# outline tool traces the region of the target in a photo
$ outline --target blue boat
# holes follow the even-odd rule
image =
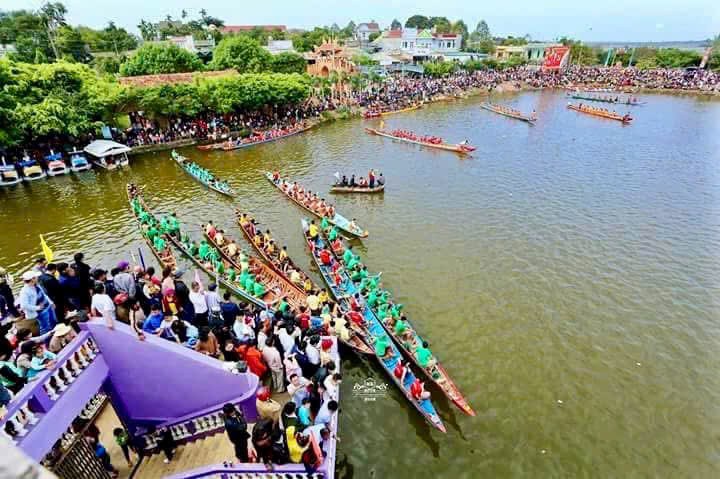
[[[363,315],[367,325],[366,335],[374,341],[384,338],[392,355],[388,358],[383,358],[376,356],[383,369],[409,401],[431,425],[441,431],[446,432],[444,425],[430,399],[415,400],[411,394],[410,389],[416,377],[409,366],[402,382],[394,375],[394,370],[402,356],[374,313],[370,308],[364,308]],[[320,237],[314,245],[307,235],[309,227],[308,221],[303,219],[301,222],[305,239],[314,261],[318,267],[333,296],[342,304],[347,306],[346,297],[354,295],[358,290],[344,270],[339,270],[336,274],[340,275],[341,283],[337,286],[332,278],[329,267],[322,265],[315,252],[325,247],[324,241]]]
[[[70,153],[70,167],[71,171],[76,173],[88,170],[92,167],[85,155],[83,151],[74,151]]]

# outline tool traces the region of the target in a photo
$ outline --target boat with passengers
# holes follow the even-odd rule
[[[535,111],[534,110],[530,116],[524,114],[518,110],[502,105],[487,103],[481,105],[481,108],[507,117],[516,119],[527,122],[528,124],[533,125],[537,118]]]
[[[350,249],[346,248],[340,236],[330,228],[320,228],[319,233],[330,247],[329,249],[335,260],[345,271],[350,279],[365,298],[365,303],[374,313],[382,326],[403,352],[425,375],[428,379],[435,383],[446,396],[464,413],[472,416],[476,414],[446,371],[436,357],[431,354],[424,341],[403,312],[404,305],[396,302],[392,298],[390,292],[383,288],[380,280],[382,273],[371,276],[366,267]]]
[[[445,144],[441,138],[433,136],[419,136],[409,131],[401,130],[388,131],[366,127],[365,130],[367,133],[390,138],[404,142],[442,150],[449,151],[465,155],[475,151],[475,147],[471,146],[467,140],[457,144]]]
[[[205,168],[191,161],[179,154],[174,150],[172,150],[171,157],[184,171],[194,179],[208,188],[219,193],[233,198],[235,195],[228,183],[219,179],[215,175]]]
[[[343,232],[355,237],[363,238],[367,237],[369,233],[358,226],[354,218],[350,220],[341,215],[336,211],[334,206],[326,202],[315,193],[305,189],[296,182],[290,183],[288,180],[281,178],[279,172],[267,172],[265,176],[272,184],[291,200],[304,209],[314,215],[320,218],[326,218],[330,223],[335,225]]]
[[[614,120],[622,122],[624,124],[628,124],[632,121],[632,117],[629,114],[621,115],[614,111],[609,111],[603,108],[590,107],[581,103],[577,105],[569,103],[566,108],[587,114],[600,117]]]
[[[127,153],[131,151],[131,147],[109,140],[95,140],[84,148],[84,151],[90,155],[92,163],[102,168],[110,170],[114,170],[120,167],[129,165],[129,161]]]
[[[332,262],[330,248],[320,236],[316,226],[304,219],[301,223],[306,244],[313,259],[333,295],[349,312],[350,321],[361,323],[375,349],[375,355],[384,371],[406,398],[431,425],[441,431],[446,432],[445,427],[430,398],[430,393],[424,390],[422,382],[413,372],[407,363],[403,361],[402,356],[371,308],[361,306],[354,298],[359,291],[345,271],[336,261]]]

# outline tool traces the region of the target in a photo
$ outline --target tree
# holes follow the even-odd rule
[[[429,22],[430,26],[426,28],[435,28],[437,33],[449,33],[451,30],[451,23],[448,18],[443,16],[444,17],[430,17]]]
[[[407,28],[428,29],[432,26],[429,18],[422,15],[414,15],[406,20],[405,27]]]
[[[55,58],[49,35],[49,31],[40,13],[23,10],[8,12],[0,12],[0,44],[14,44],[17,51],[9,56],[16,60],[31,63],[37,58]]]
[[[274,73],[284,73],[288,74],[293,73],[297,73],[301,74],[306,72],[307,64],[306,60],[302,56],[295,53],[285,52],[271,57],[272,59],[271,68]]]
[[[490,34],[490,28],[485,20],[480,20],[475,30],[474,34],[476,35],[477,39],[481,41],[485,41],[492,40],[492,36]]]
[[[391,24],[391,30],[398,30],[402,28],[402,24],[396,19],[394,19]]]
[[[120,72],[122,76],[132,76],[167,73],[177,73],[197,71],[203,69],[203,64],[197,56],[173,44],[145,44],[140,48],[126,61],[121,65]]]
[[[455,62],[426,62],[423,64],[424,70],[424,74],[433,77],[442,77],[447,76],[454,72],[457,66]]]
[[[518,37],[508,36],[507,38],[503,39],[502,44],[502,45],[507,46],[520,46],[524,45],[528,43],[526,39],[522,37]]]
[[[381,33],[379,32],[374,32],[369,35],[368,40],[369,42],[373,42],[376,39],[381,36]]]
[[[157,35],[157,30],[153,24],[143,19],[142,18],[140,22],[137,26],[141,33],[142,38],[146,41],[150,41],[155,39]]]
[[[260,46],[258,42],[246,36],[231,36],[222,40],[217,46],[213,53],[213,59],[210,64],[210,68],[218,70],[233,68],[242,73],[255,73],[269,71],[272,61],[271,56],[269,52]]]
[[[188,15],[186,10],[184,9],[182,9],[181,14],[181,18],[184,20]]]
[[[73,60],[85,63],[90,61],[91,57],[86,48],[86,44],[83,39],[81,34],[70,26],[65,25],[58,29],[57,36],[57,48],[60,54]]]
[[[700,64],[702,58],[701,55],[693,51],[682,50],[674,48],[665,48],[657,50],[656,60],[659,67],[664,68],[685,68],[691,66],[696,66]]]
[[[452,25],[451,32],[457,34],[462,35],[461,44],[461,48],[464,48],[466,44],[469,39],[469,32],[467,26],[463,20],[458,20]]]
[[[352,56],[352,62],[356,65],[365,65],[363,66],[375,65],[378,63],[373,60],[368,54],[364,53],[358,53]]]
[[[67,9],[62,3],[58,2],[52,3],[48,2],[43,5],[40,10],[40,16],[46,28],[48,37],[56,59],[59,58],[59,51],[56,44],[56,32],[58,28],[65,25],[65,14],[67,13]]]

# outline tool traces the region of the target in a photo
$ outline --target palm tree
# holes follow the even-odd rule
[[[181,18],[184,20],[187,16],[188,15],[186,10],[184,8],[181,12]]]

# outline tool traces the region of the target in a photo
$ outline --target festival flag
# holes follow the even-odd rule
[[[381,120],[380,124],[380,128],[381,130],[384,129],[385,122],[383,121],[385,120]]]
[[[54,254],[52,250],[47,244],[44,239],[42,235],[40,235],[40,238],[42,250],[44,255],[47,262],[52,262],[54,257]]]

